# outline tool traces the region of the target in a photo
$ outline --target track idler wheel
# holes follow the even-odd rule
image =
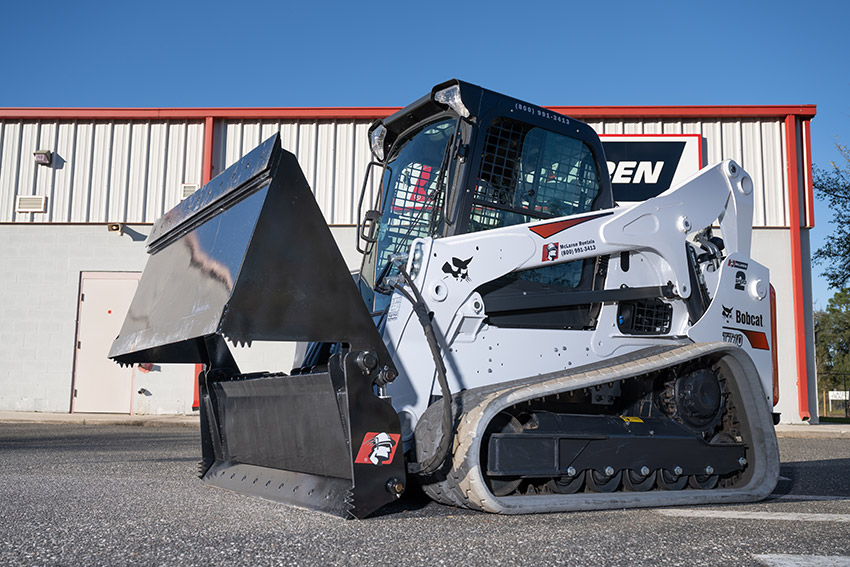
[[[657,474],[657,483],[659,488],[663,490],[680,490],[684,488],[688,482],[688,477],[682,474],[678,474],[674,471],[670,471],[666,469],[660,469]]]
[[[623,488],[628,491],[638,492],[651,490],[654,486],[656,481],[656,471],[651,471],[645,466],[638,471],[628,469],[623,476]]]
[[[603,471],[599,471],[590,469],[586,471],[586,480],[587,488],[593,492],[614,492],[619,488],[623,475],[622,471],[615,472],[612,467],[608,467]]]

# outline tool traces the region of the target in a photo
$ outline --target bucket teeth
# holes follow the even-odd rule
[[[252,340],[248,339],[249,340],[243,339],[235,339],[229,336],[225,336],[226,340],[234,346],[238,348],[243,347],[252,347]]]
[[[214,462],[212,459],[208,460],[207,459],[203,459],[198,462],[198,478],[203,479],[209,469],[210,469]]]

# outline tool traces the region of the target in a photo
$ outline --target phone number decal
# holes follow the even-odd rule
[[[561,244],[559,252],[561,256],[568,256],[596,250],[595,240],[590,239],[588,240],[583,240],[573,243]]]
[[[518,111],[524,112],[557,122],[564,124],[569,124],[569,119],[566,117],[557,113],[553,112],[537,107],[520,103],[515,103],[514,109]]]

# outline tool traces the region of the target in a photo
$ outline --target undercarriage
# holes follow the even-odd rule
[[[777,447],[763,396],[751,362],[723,344],[648,349],[587,369],[462,392],[454,398],[455,429],[453,455],[435,474],[419,479],[427,495],[443,503],[499,513],[518,513],[759,500],[771,492],[778,478]],[[422,460],[432,451],[438,425],[438,404],[433,404],[416,428],[417,459]]]

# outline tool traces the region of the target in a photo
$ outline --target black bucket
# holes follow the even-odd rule
[[[405,481],[399,420],[390,403],[374,394],[374,385],[395,374],[392,361],[340,253],[294,155],[281,149],[276,134],[164,215],[153,227],[148,244],[149,258],[124,324],[108,355],[118,363],[203,363],[206,369],[199,378],[204,459],[201,472],[204,479],[230,489],[349,516],[363,517],[398,497]],[[223,339],[239,344],[256,341],[308,341],[341,344],[340,352],[320,369],[299,369],[293,377],[281,373],[241,375]]]

